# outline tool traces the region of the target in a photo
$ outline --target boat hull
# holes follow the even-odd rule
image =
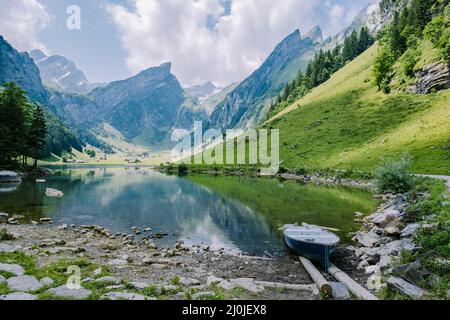
[[[299,255],[319,263],[328,271],[330,264],[330,256],[334,253],[336,249],[336,245],[327,245],[315,243],[312,243],[301,241],[285,236],[285,240],[288,247],[293,250]]]

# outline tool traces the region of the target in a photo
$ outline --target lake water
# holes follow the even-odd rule
[[[336,187],[319,187],[274,179],[262,178],[218,177],[204,175],[181,177],[164,175],[147,168],[93,168],[89,169],[56,169],[45,183],[36,183],[34,179],[25,180],[17,187],[0,187],[0,212],[25,215],[28,220],[37,220],[43,217],[51,217],[57,224],[98,225],[108,228],[113,232],[131,233],[131,227],[151,227],[156,232],[167,232],[169,236],[155,242],[161,246],[172,245],[180,240],[189,245],[197,244],[208,245],[215,249],[223,248],[253,254],[272,253],[286,250],[279,228],[284,224],[304,222],[341,229],[340,235],[344,242],[350,242],[348,233],[358,229],[359,225],[354,222],[354,212],[371,213],[377,205],[371,194],[363,191]],[[63,191],[66,195],[61,199],[48,198],[44,195],[47,187]]]

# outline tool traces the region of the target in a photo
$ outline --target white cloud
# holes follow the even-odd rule
[[[1,0],[0,21],[0,34],[17,49],[23,51],[27,51],[38,48],[42,50],[46,50],[45,45],[40,42],[39,41],[37,36],[39,32],[46,28],[50,21],[50,17],[45,8],[45,7],[36,0]]]
[[[317,7],[323,6],[322,0],[285,0],[281,1],[265,0],[234,0],[231,5],[231,14],[225,15],[221,0],[129,0],[127,6],[119,5],[108,5],[107,10],[118,29],[121,41],[128,54],[127,65],[134,72],[169,61],[173,62],[173,71],[183,84],[201,83],[210,80],[222,85],[243,79],[260,65],[278,42],[299,27],[304,34],[310,28],[320,23],[312,13]],[[217,22],[213,28],[209,27],[211,21]]]

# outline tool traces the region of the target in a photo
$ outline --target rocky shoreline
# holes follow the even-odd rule
[[[60,261],[68,261],[76,259],[85,259],[98,266],[94,272],[81,274],[81,290],[69,290],[50,276],[41,278],[32,274],[24,275],[24,266],[19,263],[0,263],[0,272],[13,272],[13,277],[0,279],[0,283],[6,284],[11,292],[0,296],[0,300],[20,297],[37,299],[50,296],[54,298],[85,299],[94,296],[101,299],[171,299],[175,300],[192,299],[274,299],[312,300],[320,298],[315,287],[297,259],[292,256],[280,257],[276,259],[230,254],[223,251],[211,252],[208,247],[200,246],[189,248],[178,242],[173,248],[158,248],[151,240],[135,241],[131,235],[114,235],[104,228],[94,226],[70,227],[66,226],[22,225],[7,224],[2,226],[11,236],[10,240],[0,242],[0,254],[12,254],[23,253],[36,261],[36,269],[45,268]],[[274,288],[273,283],[285,285],[286,289]],[[23,286],[15,286],[14,282],[22,282]],[[289,290],[289,285],[295,285],[293,290]],[[96,290],[92,289],[92,284],[96,284]],[[100,281],[104,286],[98,285]]]
[[[355,180],[342,178],[332,177],[325,177],[319,174],[313,175],[306,174],[304,175],[298,175],[290,173],[284,173],[277,176],[280,178],[286,180],[303,182],[304,183],[311,183],[319,186],[324,185],[332,185],[345,187],[352,188],[356,188],[371,191],[375,191],[375,187],[373,183],[365,181]]]
[[[36,260],[37,266],[42,267],[65,259],[85,258],[97,265],[107,268],[110,282],[102,288],[99,298],[112,299],[111,292],[125,300],[124,294],[136,294],[147,299],[159,298],[158,294],[151,296],[142,295],[142,290],[149,287],[156,287],[158,292],[166,299],[210,299],[223,298],[232,299],[309,300],[322,299],[315,286],[296,256],[287,255],[274,258],[252,257],[240,254],[233,254],[223,250],[212,252],[210,248],[201,246],[185,247],[181,242],[170,248],[158,248],[153,240],[165,236],[157,233],[138,239],[134,237],[152,231],[141,228],[132,228],[129,234],[113,234],[108,230],[99,226],[82,226],[68,225],[54,226],[51,219],[43,218],[30,224],[21,224],[24,216],[3,214],[0,221],[4,223],[4,229],[10,236],[7,241],[0,242],[0,253],[22,252]],[[352,247],[340,247],[332,261],[364,287],[370,276],[364,269],[355,268],[359,261]],[[334,292],[334,299],[351,299],[348,289]],[[81,284],[96,280],[95,275],[86,275],[81,279]],[[57,292],[66,298],[72,293],[59,286]],[[0,299],[15,299],[18,292],[11,292],[10,295],[2,295]],[[48,287],[45,293],[56,299],[54,287]],[[129,290],[132,283],[140,283],[140,289]],[[331,276],[324,274],[334,286],[340,287]],[[175,277],[181,278],[182,284],[173,285]],[[89,296],[85,293],[81,298],[88,298],[94,293],[91,289]],[[81,297],[69,296],[73,300]],[[12,269],[22,267],[18,264]],[[35,278],[34,283],[42,279]],[[40,298],[39,293],[33,298]],[[6,284],[8,279],[3,279]]]
[[[415,239],[416,234],[422,230],[428,231],[439,228],[439,223],[425,224],[419,224],[418,210],[408,210],[411,204],[407,200],[407,196],[403,194],[387,194],[385,195],[376,195],[382,202],[376,213],[363,218],[363,226],[353,239],[358,245],[354,247],[348,247],[358,259],[358,270],[364,270],[369,276],[367,288],[377,293],[388,288],[398,292],[411,299],[417,300],[430,298],[429,292],[419,287],[428,281],[439,281],[437,276],[430,273],[421,263],[418,259],[409,263],[402,263],[402,254],[413,254],[422,249]],[[429,197],[429,194],[415,194],[416,200]]]

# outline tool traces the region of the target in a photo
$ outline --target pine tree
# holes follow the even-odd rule
[[[353,60],[355,58],[359,55],[358,39],[358,35],[356,30],[354,30],[350,36],[350,43],[349,41],[350,49],[350,55],[349,60]]]
[[[28,146],[29,154],[33,159],[33,166],[37,168],[37,161],[39,157],[40,152],[45,148],[46,144],[47,130],[45,118],[42,108],[40,106],[36,106],[35,111],[34,109],[31,125],[28,131],[27,148]]]
[[[26,117],[24,107],[28,102],[24,91],[14,83],[8,83],[4,85],[4,90],[0,96],[0,136],[2,137],[0,140],[0,160],[7,163],[10,163],[25,153],[26,131],[25,123]]]
[[[345,37],[344,43],[342,55],[342,60],[343,64],[344,64],[350,60],[351,60],[351,50],[350,39],[348,36],[346,39]]]
[[[399,12],[395,12],[393,21],[392,22],[389,33],[390,39],[390,47],[391,51],[394,55],[395,59],[397,59],[406,51],[407,45],[406,40],[402,34],[403,29],[401,29],[400,17],[398,13]]]
[[[372,36],[371,36],[367,27],[362,27],[359,34],[358,45],[358,55],[362,53],[370,47],[373,43],[374,42]]]
[[[437,0],[412,0],[411,5],[411,19],[418,36],[419,36],[427,24],[431,19],[432,15],[430,11],[431,8],[436,1]]]
[[[333,72],[337,71],[338,70],[342,67],[342,60],[341,53],[342,47],[338,43],[332,53],[333,61]]]

